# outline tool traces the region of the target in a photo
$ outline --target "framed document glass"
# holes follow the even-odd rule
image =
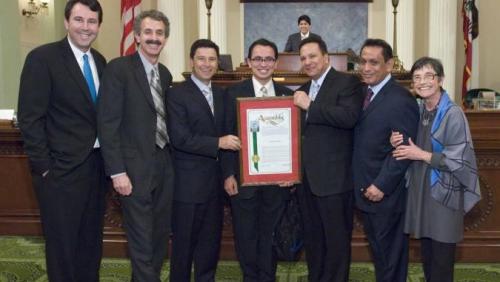
[[[238,129],[241,140],[240,161],[240,180],[242,186],[266,185],[287,182],[299,183],[301,178],[300,161],[300,111],[293,103],[293,97],[268,97],[264,98],[237,98]]]

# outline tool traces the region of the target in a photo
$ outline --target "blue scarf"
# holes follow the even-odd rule
[[[433,122],[431,130],[431,139],[433,152],[442,153],[444,147],[434,136],[434,134],[440,126],[443,119],[447,112],[453,104],[448,95],[446,91],[443,91],[438,105],[436,116]],[[431,187],[433,187],[439,179],[440,174],[439,170],[435,169],[431,169]]]

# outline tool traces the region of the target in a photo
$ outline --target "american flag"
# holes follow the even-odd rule
[[[464,102],[466,97],[467,92],[470,88],[470,81],[472,72],[473,46],[473,40],[477,37],[479,33],[478,28],[478,11],[475,5],[475,0],[463,0],[462,12],[463,20],[463,30],[465,53],[465,62],[463,74],[462,89],[462,102]]]
[[[141,0],[121,0],[121,13],[123,29],[122,40],[121,39],[120,52],[121,56],[133,54],[136,50],[133,29],[133,25],[134,19],[140,12],[140,8]]]

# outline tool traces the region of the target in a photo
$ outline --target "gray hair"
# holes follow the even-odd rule
[[[134,34],[139,35],[141,30],[141,25],[142,21],[146,18],[150,18],[156,21],[162,21],[165,27],[165,37],[167,38],[169,37],[170,29],[170,24],[168,19],[161,11],[155,10],[148,10],[142,12],[135,18],[133,27],[134,31]]]

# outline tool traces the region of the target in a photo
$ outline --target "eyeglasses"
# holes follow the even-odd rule
[[[253,57],[255,58],[251,58],[252,63],[263,63],[270,64],[275,62],[276,60],[275,58],[271,57]]]
[[[412,77],[412,79],[414,83],[427,82],[434,81],[435,79],[438,75],[434,73],[427,73],[422,76],[424,77],[417,75]]]

